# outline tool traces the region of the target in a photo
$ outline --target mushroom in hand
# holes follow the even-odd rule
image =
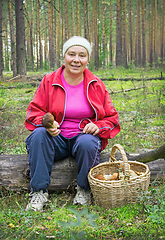
[[[52,128],[56,128],[57,130],[57,126],[54,121],[54,116],[50,113],[49,112],[45,114],[42,118],[42,123],[43,127],[48,128],[46,129]]]

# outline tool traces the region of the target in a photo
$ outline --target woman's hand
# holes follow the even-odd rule
[[[84,127],[83,132],[83,133],[97,135],[99,133],[99,129],[97,125],[93,123],[89,123]]]
[[[54,125],[57,127],[53,128],[47,128],[47,130],[51,136],[56,137],[54,136],[60,135],[58,134],[62,131],[59,129],[58,130],[59,125],[58,122],[54,121]]]

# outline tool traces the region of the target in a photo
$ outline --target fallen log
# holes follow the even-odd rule
[[[0,191],[14,191],[19,192],[26,191],[30,191],[30,180],[29,175],[30,171],[28,161],[28,157],[25,153],[20,155],[0,155]],[[59,161],[56,161],[53,166],[51,177],[51,183],[48,189],[51,193],[58,190],[65,190],[71,188],[73,188],[76,184],[77,170],[77,166],[76,162],[74,158],[70,157]],[[157,178],[165,178],[165,163],[164,159],[157,159],[157,160],[147,163],[151,172],[151,181]],[[107,161],[109,161],[110,153],[102,153],[100,157],[100,163]],[[132,161],[133,158],[138,157],[131,154],[127,154],[127,158]],[[117,160],[121,159],[121,155],[117,152],[115,156]]]
[[[165,158],[165,144],[162,145],[162,146],[156,149],[155,149],[143,154],[136,155],[132,157],[130,157],[130,160],[133,161],[135,160],[141,162],[145,163],[154,161],[155,160],[161,158]]]
[[[147,87],[145,86],[141,86],[143,87],[137,87],[128,89],[124,89],[116,91],[110,90],[112,91],[108,93],[113,94],[124,92],[123,93],[135,90],[137,90],[142,89]]]
[[[121,81],[143,81],[158,80],[165,80],[165,76],[164,78],[161,74],[161,77],[157,77],[153,78],[155,77],[147,78],[118,78],[120,77],[116,78],[111,77],[105,78],[101,78],[103,77],[99,78],[103,81],[118,81],[116,80]]]

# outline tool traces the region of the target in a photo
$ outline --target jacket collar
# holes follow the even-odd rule
[[[86,68],[84,71],[84,80],[87,85],[92,81],[97,81],[98,78],[88,69]],[[52,84],[59,84],[63,86],[62,80],[61,79],[61,75],[62,71],[65,67],[63,64],[60,68],[55,71],[54,78]]]

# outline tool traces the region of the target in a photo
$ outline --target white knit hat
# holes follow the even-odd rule
[[[80,36],[74,36],[72,37],[64,43],[63,48],[63,56],[64,58],[65,53],[68,49],[69,48],[72,46],[81,46],[85,48],[86,48],[87,52],[88,50],[89,57],[90,59],[92,49],[90,44],[88,40],[87,39]]]

